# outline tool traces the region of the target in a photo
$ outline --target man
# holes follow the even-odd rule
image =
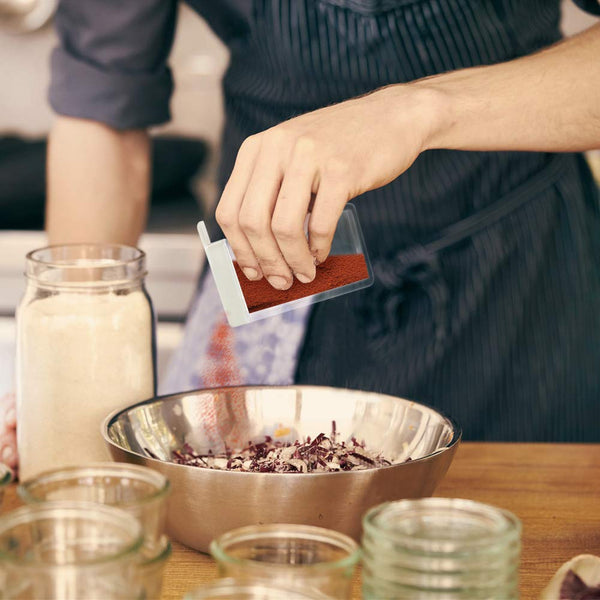
[[[216,216],[249,280],[265,276],[276,289],[311,280],[327,255],[339,213],[354,197],[376,276],[375,287],[285,317],[229,331],[214,306],[214,284],[204,276],[183,344],[168,384],[172,389],[221,383],[299,382],[361,388],[407,396],[445,410],[461,423],[468,439],[598,441],[600,337],[600,219],[597,194],[585,163],[575,152],[600,146],[600,25],[560,43],[558,2],[456,2],[449,0],[189,0],[230,48],[231,60],[224,81],[226,115],[220,176],[223,193]],[[144,224],[150,174],[148,127],[167,120],[171,80],[166,63],[175,24],[175,2],[156,0],[143,3],[62,0],[56,19],[61,44],[54,54],[50,101],[60,116],[50,138],[47,226],[50,242],[117,242],[135,244]],[[232,357],[236,368],[218,366],[223,355]],[[301,227],[310,208],[309,237],[305,238]]]

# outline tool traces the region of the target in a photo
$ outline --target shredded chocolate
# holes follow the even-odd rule
[[[388,466],[393,463],[382,457],[380,453],[374,453],[365,448],[365,444],[352,437],[350,442],[337,441],[336,423],[332,421],[332,433],[328,437],[323,433],[319,433],[313,440],[309,436],[302,442],[297,440],[293,443],[275,440],[270,436],[265,436],[265,441],[260,443],[249,442],[244,449],[233,451],[228,449],[223,453],[216,454],[209,450],[206,454],[197,453],[187,442],[179,449],[172,452],[174,463],[217,470],[227,470],[247,472],[278,473],[301,473],[351,471]]]

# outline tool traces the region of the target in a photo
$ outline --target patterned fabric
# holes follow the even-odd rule
[[[242,331],[225,333],[214,297],[203,284],[190,318],[188,334],[167,387],[175,390],[233,378],[236,364],[240,380],[271,382],[286,378],[299,350],[294,380],[300,383],[321,384],[382,391],[427,402],[451,414],[462,424],[466,439],[600,441],[600,309],[600,214],[597,191],[581,155],[508,152],[464,152],[439,150],[423,153],[408,171],[388,185],[354,200],[369,253],[379,271],[376,286],[312,306],[305,335],[300,318],[291,328],[295,334],[276,337],[281,347],[271,346],[283,323],[266,321],[247,326],[247,352],[240,351]],[[218,0],[188,0],[188,4],[204,16],[230,49],[231,59],[224,80],[226,122],[223,135],[220,185],[226,182],[243,139],[293,116],[394,83],[405,82],[449,70],[504,61],[536,51],[559,40],[560,0]],[[120,128],[164,120],[168,73],[164,60],[172,40],[174,2],[151,0],[141,3],[65,0],[57,18],[70,26],[61,28],[62,44],[55,58],[51,98],[57,112],[102,120]],[[122,79],[130,73],[139,96]],[[261,360],[272,360],[264,373],[257,373]],[[255,354],[261,357],[250,367],[243,366]],[[224,365],[214,366],[217,356],[225,357]],[[511,203],[521,193],[527,201]],[[211,237],[220,237],[213,222]]]
[[[310,307],[287,312],[277,316],[233,329],[229,327],[211,274],[207,271],[202,279],[197,300],[188,318],[183,344],[176,351],[165,379],[159,383],[159,390],[161,394],[173,393],[188,389],[246,384],[292,384]]]

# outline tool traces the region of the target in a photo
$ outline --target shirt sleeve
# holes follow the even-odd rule
[[[117,129],[141,128],[165,122],[170,119],[169,103],[173,88],[171,72],[166,62],[172,45],[176,19],[176,0],[60,0],[55,20],[59,43],[51,55],[51,79],[49,91],[49,101],[55,112],[62,115],[99,121]]]
[[[600,16],[600,0],[573,0],[575,4],[585,11],[592,14]]]

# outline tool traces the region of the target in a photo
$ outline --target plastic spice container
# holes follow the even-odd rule
[[[26,259],[27,289],[17,312],[17,382],[18,446],[21,479],[26,479],[48,469],[110,458],[99,430],[106,415],[114,410],[153,396],[155,391],[155,343],[153,310],[144,286],[145,256],[139,249],[123,246],[76,244],[50,247],[31,252]]]
[[[373,282],[372,268],[366,251],[363,237],[357,217],[355,207],[348,203],[339,219],[328,259],[317,267],[317,273],[314,282],[303,284],[295,280],[290,290],[281,291],[272,288],[264,278],[259,281],[248,281],[241,272],[235,261],[235,257],[226,239],[211,242],[204,222],[198,222],[198,231],[230,326],[235,327],[361,289],[370,286]]]
[[[417,500],[405,500],[379,505],[367,512],[363,519],[363,597],[367,600],[394,598],[412,600],[516,600],[518,596],[518,575],[521,525],[518,519],[510,512],[488,505],[461,499],[426,498]]]

